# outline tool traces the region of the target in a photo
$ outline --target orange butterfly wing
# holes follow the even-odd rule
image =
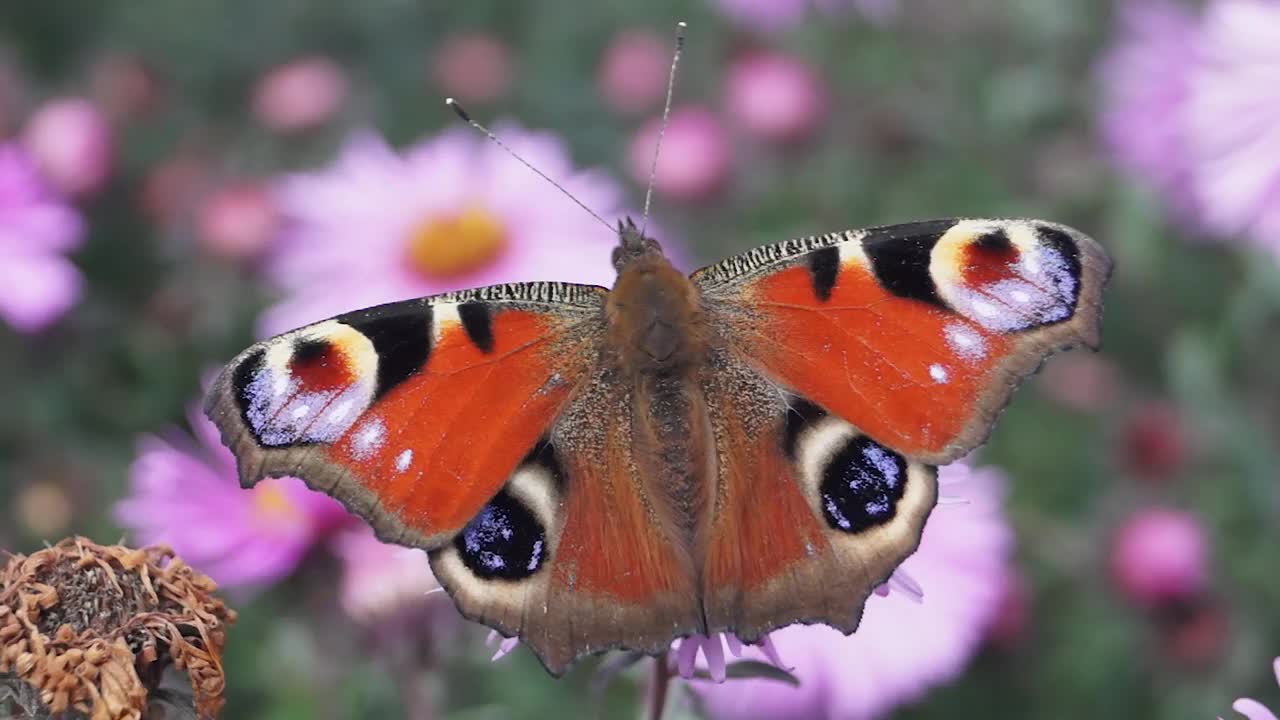
[[[454,537],[494,496],[549,427],[589,368],[595,348],[603,288],[546,283],[532,283],[491,287],[374,307],[296,330],[252,346],[231,362],[212,386],[205,409],[237,457],[241,481],[247,486],[266,476],[294,475],[334,496],[368,521],[383,540],[432,549]]]
[[[636,450],[631,393],[604,369],[586,382],[559,418],[539,452],[523,463],[503,493],[514,495],[548,530],[539,556],[546,571],[500,575],[466,560],[474,523],[453,543],[430,553],[433,570],[467,617],[492,626],[507,636],[519,636],[551,673],[558,675],[581,655],[616,648],[663,652],[674,637],[700,631],[695,570],[687,551],[663,522],[651,479],[639,470],[643,463]]]
[[[913,552],[936,498],[936,464],[953,461],[984,440],[1017,382],[1054,351],[1078,344],[1096,346],[1102,289],[1111,263],[1094,241],[1070,228],[1039,221],[942,220],[795,240],[754,250],[693,274],[724,349],[705,388],[717,442],[718,478],[703,564],[703,598],[709,630],[731,629],[748,641],[790,622],[821,622],[852,633],[867,595]]]
[[[922,462],[941,464],[955,460],[985,440],[993,422],[1017,383],[1054,351],[1075,345],[1097,346],[1102,287],[1110,271],[1110,261],[1093,240],[1071,228],[1041,221],[991,220],[938,220],[809,238],[762,248],[694,273],[727,343],[770,379],[838,415],[883,444]]]

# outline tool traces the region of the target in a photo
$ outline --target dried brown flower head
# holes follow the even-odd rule
[[[223,703],[224,677],[220,660],[227,625],[235,621],[236,613],[211,594],[216,586],[208,577],[190,568],[167,547],[155,546],[138,550],[119,546],[101,546],[79,536],[27,556],[12,555],[0,576],[0,671],[24,680],[52,714],[70,711],[95,720],[139,720],[146,707],[148,693],[158,686],[163,670],[171,663],[185,671],[191,683],[195,710],[200,718],[215,718]]]

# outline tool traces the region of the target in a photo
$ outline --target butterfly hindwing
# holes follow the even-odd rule
[[[502,489],[589,371],[599,341],[597,328],[604,289],[555,283],[530,283],[489,287],[380,306],[339,316],[257,343],[233,360],[216,380],[208,396],[206,410],[237,458],[241,481],[247,486],[266,476],[294,475],[341,500],[349,509],[367,519],[382,539],[430,549],[448,542]]]
[[[601,368],[577,393],[536,453],[527,458],[505,490],[452,543],[431,553],[432,568],[465,615],[518,638],[557,676],[578,656],[615,647],[660,653],[674,637],[702,630],[689,551],[661,516],[662,501],[654,484],[660,478],[643,472],[633,394],[607,370]]]
[[[713,361],[714,372],[705,379],[717,448],[716,502],[711,511],[702,577],[705,616],[710,630],[730,630],[746,641],[755,641],[770,630],[795,622],[821,622],[850,633],[857,627],[865,599],[917,545],[921,531],[936,498],[936,468],[906,458],[872,440],[856,428],[805,399],[791,395],[727,353]]]
[[[1042,221],[950,219],[831,234],[763,247],[696,272],[692,278],[703,292],[711,322],[728,345],[775,383],[824,407],[879,442],[911,458],[935,465],[953,461],[983,441],[1015,385],[1053,351],[1076,345],[1097,346],[1102,287],[1110,271],[1110,261],[1093,240],[1072,228]]]

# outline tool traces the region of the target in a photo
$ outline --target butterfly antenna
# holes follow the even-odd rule
[[[455,113],[462,120],[483,134],[522,164],[549,183],[611,231],[614,232],[614,228],[598,214],[580,200],[559,183],[547,175],[522,157],[487,128],[475,120],[471,116],[454,98],[450,97],[445,102]]]
[[[668,82],[665,103],[651,164],[643,210],[641,229],[641,236],[647,228],[647,220],[649,215],[653,190],[661,147],[668,121],[672,102],[674,86],[677,68],[684,46],[687,23],[681,20],[677,25],[676,30],[675,47],[669,72]]]

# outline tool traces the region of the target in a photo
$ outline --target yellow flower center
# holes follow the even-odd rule
[[[299,511],[280,487],[274,484],[260,484],[253,491],[253,508],[254,514],[258,519],[268,523],[276,523],[292,521],[298,517]]]
[[[503,227],[492,214],[480,208],[471,207],[456,215],[430,218],[414,228],[409,238],[408,255],[413,267],[427,277],[437,278],[458,276],[483,266],[497,256],[506,245],[507,237]]]

